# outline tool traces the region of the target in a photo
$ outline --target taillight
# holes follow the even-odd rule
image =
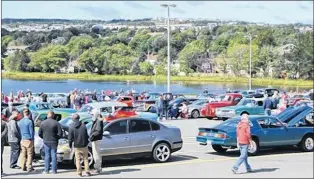
[[[228,135],[223,133],[219,133],[214,135],[216,136],[214,137],[221,138],[228,138]]]
[[[207,133],[205,132],[200,132],[199,131],[198,136],[207,136]]]

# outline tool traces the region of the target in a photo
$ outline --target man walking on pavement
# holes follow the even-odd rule
[[[18,113],[19,112],[14,111],[9,119],[8,124],[8,141],[10,145],[11,149],[10,162],[10,168],[15,169],[20,169],[22,168],[17,165],[20,154],[21,149],[20,147],[21,135],[20,130],[17,123]]]
[[[51,157],[52,169],[52,173],[55,174],[57,173],[57,153],[58,141],[62,136],[62,131],[61,126],[54,118],[53,120],[54,114],[54,112],[50,111],[49,111],[47,115],[47,119],[41,123],[38,133],[39,137],[43,139],[45,155],[45,169],[42,173],[47,174],[49,173],[50,163],[50,159]]]
[[[249,119],[247,114],[243,114],[239,123],[238,122],[237,131],[237,145],[240,150],[241,155],[232,169],[233,174],[237,174],[237,172],[241,164],[244,162],[247,172],[252,172],[251,166],[248,163],[248,148],[251,141],[252,140],[250,130]]]
[[[264,105],[265,115],[266,115],[270,116],[271,115],[271,111],[273,103],[272,100],[271,101],[269,94],[265,100]]]
[[[77,172],[79,177],[82,177],[82,171],[81,165],[80,163],[82,157],[84,161],[84,165],[86,176],[90,176],[89,168],[88,153],[88,145],[89,141],[88,140],[89,138],[86,126],[78,120],[80,119],[80,118],[78,114],[74,114],[71,119],[75,122],[69,127],[68,139],[70,148],[72,149],[72,144],[74,143],[75,156]]]
[[[22,148],[21,157],[21,166],[23,171],[26,171],[26,166],[28,172],[32,172],[34,170],[32,166],[32,162],[34,147],[34,124],[32,120],[30,119],[29,115],[30,115],[28,110],[24,110],[24,118],[19,121],[18,124],[21,134],[21,150]]]
[[[92,143],[92,150],[95,163],[94,165],[95,171],[95,173],[100,174],[102,170],[102,158],[100,155],[100,145],[102,140],[103,134],[103,127],[104,129],[102,117],[99,113],[99,111],[94,110],[93,113],[93,122],[91,130],[90,140]]]
[[[162,120],[164,113],[164,102],[162,94],[161,96],[160,94],[159,98],[156,103],[158,104],[156,104],[157,108],[157,113],[160,121],[161,120]]]
[[[7,125],[4,121],[1,121],[1,176],[3,176],[4,175],[3,170],[3,157],[4,145],[5,137],[6,137],[8,132]]]

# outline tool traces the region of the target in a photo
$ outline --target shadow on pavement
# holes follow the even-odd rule
[[[262,156],[278,154],[285,154],[298,153],[302,153],[299,148],[295,147],[276,147],[278,148],[266,149],[261,149],[258,154],[258,156]],[[210,152],[209,152],[206,154],[222,156],[235,157],[239,157],[240,153],[239,150],[233,150],[229,151],[225,152],[227,153]],[[253,157],[255,156],[250,156]]]
[[[110,175],[115,175],[125,172],[132,172],[141,171],[141,169],[118,169],[116,170],[109,171],[101,172],[103,173],[96,175],[92,175],[95,176]]]
[[[43,170],[44,169],[35,169],[34,171],[30,172],[23,171],[19,170],[15,171],[17,172],[13,174],[6,174],[6,176],[22,176],[35,175],[42,174]],[[58,171],[58,173],[56,174],[67,173],[72,171]],[[49,175],[51,175],[50,173]]]
[[[238,173],[241,174],[245,174],[260,173],[273,172],[279,169],[280,168],[263,168],[259,169],[256,169],[249,173],[245,172],[246,173]]]

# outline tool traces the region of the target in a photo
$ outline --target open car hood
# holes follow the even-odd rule
[[[311,113],[313,113],[313,108],[308,106],[305,106],[305,108],[302,112],[297,115],[292,119],[291,120],[291,121],[287,123],[288,127],[292,127],[293,126],[302,120],[304,120],[308,114],[309,115]]]

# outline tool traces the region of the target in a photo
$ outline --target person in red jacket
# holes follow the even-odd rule
[[[233,174],[237,174],[238,169],[242,163],[244,163],[246,168],[247,172],[252,172],[251,166],[248,163],[248,148],[251,141],[252,140],[250,131],[249,118],[247,114],[243,114],[239,123],[238,122],[237,131],[237,145],[240,150],[241,155],[232,169]]]

